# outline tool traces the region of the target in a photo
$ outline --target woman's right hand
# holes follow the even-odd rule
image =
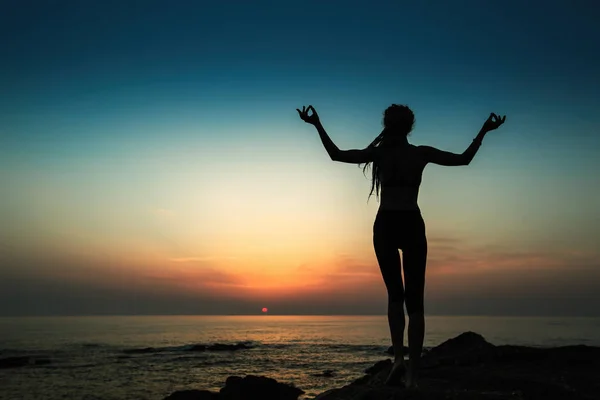
[[[486,131],[486,132],[497,129],[500,126],[505,122],[506,118],[506,116],[500,117],[495,114],[496,113],[491,113],[490,115],[483,125],[482,130]]]

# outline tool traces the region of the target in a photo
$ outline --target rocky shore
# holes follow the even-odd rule
[[[366,370],[364,376],[343,387],[329,390],[317,396],[313,400],[397,400],[401,399],[458,400],[488,399],[493,400],[571,400],[600,400],[600,348],[581,345],[550,348],[539,348],[506,345],[496,346],[486,341],[481,335],[471,332],[466,332],[435,347],[423,354],[422,362],[423,366],[418,390],[408,390],[402,387],[390,387],[383,384],[392,365],[390,359],[384,359]],[[249,375],[244,377],[230,376],[219,393],[202,390],[177,391],[163,400],[297,400],[304,392],[300,389],[267,377]]]

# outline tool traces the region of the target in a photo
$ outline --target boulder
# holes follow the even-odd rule
[[[219,400],[219,394],[205,390],[183,390],[181,391],[177,391],[166,397],[164,400]]]
[[[8,357],[0,358],[0,369],[16,368],[21,367],[32,365],[46,365],[51,363],[51,360],[46,358],[38,358],[27,356],[14,356]]]
[[[335,375],[334,371],[330,370],[326,370],[320,373],[314,374],[311,376],[318,377],[334,377]]]
[[[223,388],[219,392],[221,400],[297,400],[300,395],[305,393],[304,391],[296,387],[278,382],[274,379],[262,376],[248,375],[244,377],[232,376],[228,377]]]

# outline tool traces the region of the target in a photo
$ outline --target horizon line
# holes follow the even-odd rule
[[[387,314],[282,314],[260,313],[197,314],[188,313],[180,314],[153,314],[149,313],[143,314],[107,314],[92,313],[88,314],[34,314],[12,315],[0,315],[0,318],[51,318],[74,317],[270,317],[360,317],[387,317]],[[463,318],[468,317],[503,318],[600,318],[600,315],[540,315],[526,314],[522,315],[508,314],[496,314],[492,315],[486,314],[425,314],[425,317],[459,317]]]

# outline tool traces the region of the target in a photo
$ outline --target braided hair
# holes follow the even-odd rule
[[[393,104],[384,111],[383,123],[384,128],[380,134],[371,142],[367,148],[384,147],[391,147],[396,144],[398,139],[409,135],[413,128],[415,122],[415,118],[411,109],[405,105]],[[379,161],[373,161],[365,164],[363,168],[363,174],[372,163],[372,172],[371,187],[369,195],[369,200],[374,191],[379,199],[381,182],[379,172]]]

